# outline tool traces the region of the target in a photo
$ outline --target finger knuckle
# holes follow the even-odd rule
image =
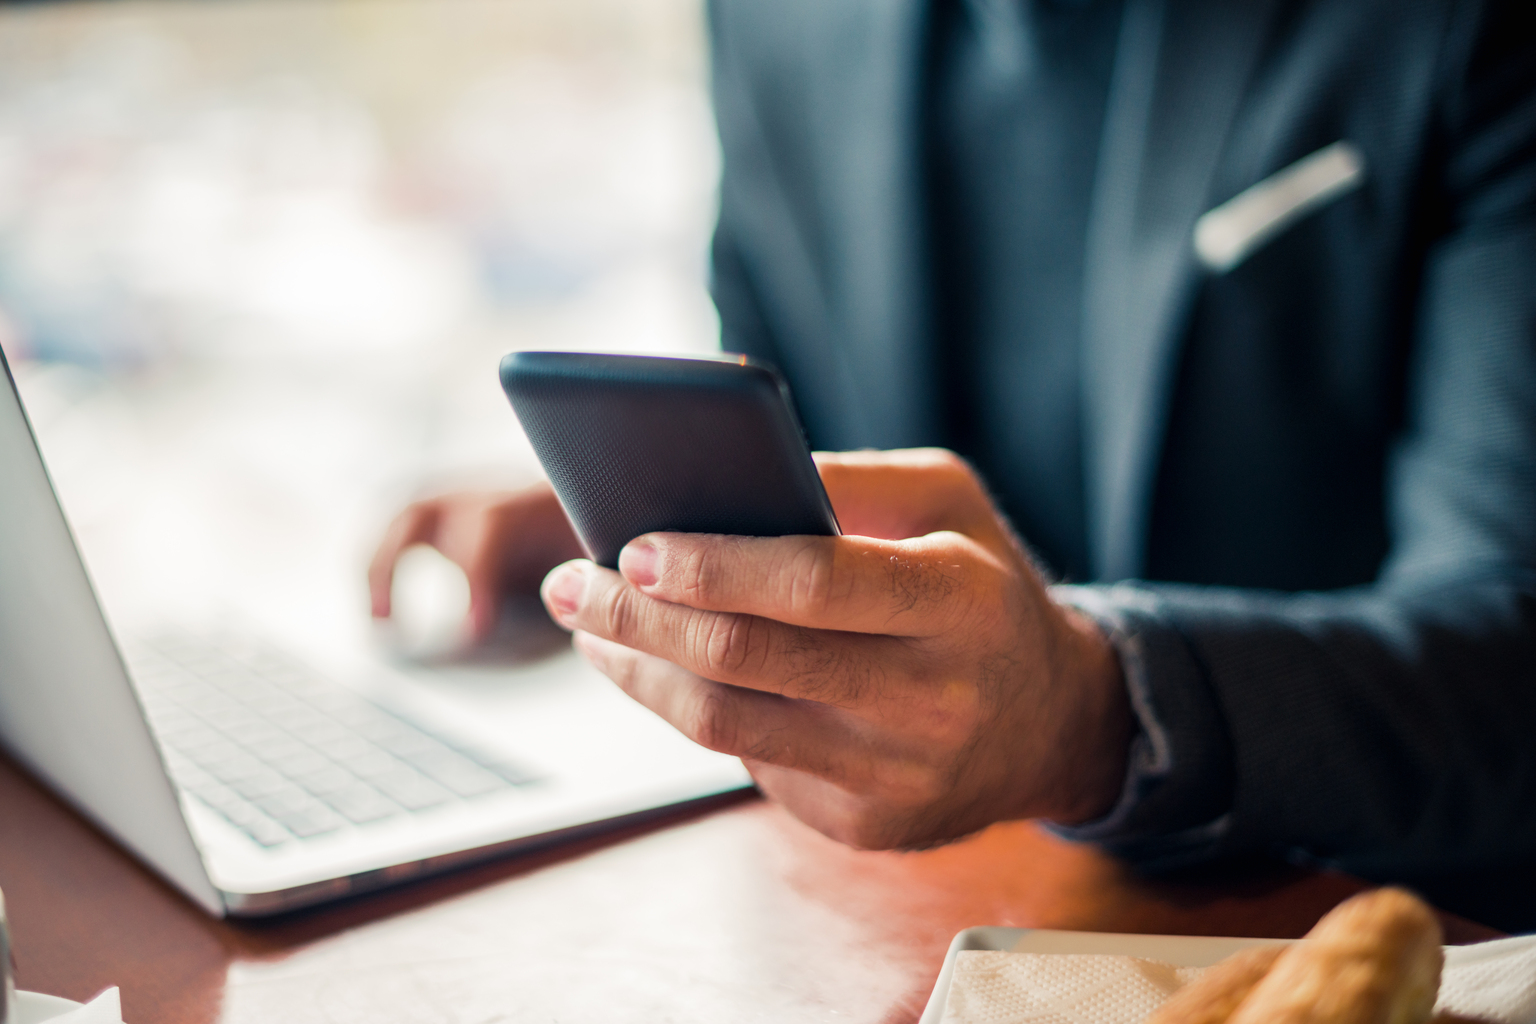
[[[711,688],[702,692],[692,708],[689,722],[685,730],[694,741],[709,749],[724,753],[736,753],[741,745],[742,723],[733,705],[717,690]]]
[[[892,834],[892,829],[889,823],[871,814],[858,814],[843,823],[838,838],[845,844],[855,849],[869,851],[891,849],[900,844]]]
[[[712,561],[705,546],[687,548],[678,562],[676,585],[683,603],[698,606],[708,606],[716,589],[716,580]]]
[[[598,603],[598,623],[608,638],[627,645],[636,638],[639,628],[639,609],[637,603],[638,596],[626,587],[618,586],[610,589]]]
[[[752,616],[720,614],[701,617],[698,642],[701,663],[712,677],[727,678],[738,678],[752,674],[761,664],[762,654],[758,641],[761,630],[760,620]]]
[[[631,655],[622,655],[609,658],[602,670],[619,689],[630,696],[636,696],[640,688],[641,674],[639,659]]]
[[[808,537],[790,556],[787,571],[790,582],[789,602],[792,613],[801,618],[821,618],[834,611],[850,597],[850,575],[840,564],[833,547]]]
[[[776,654],[780,660],[783,683],[798,696],[833,706],[856,707],[881,690],[881,679],[874,663],[867,659],[850,656],[836,645],[826,643],[809,630],[798,629],[787,632],[780,642]]]
[[[820,775],[814,750],[808,756],[803,752],[794,751],[783,737],[783,730],[768,730],[752,738],[750,742],[743,742],[739,755],[745,760],[754,761],[770,764],[785,762],[799,762],[799,766],[802,770],[814,775]]]
[[[921,545],[914,545],[891,555],[887,562],[886,588],[897,613],[921,612],[925,617],[938,616],[941,621],[950,622],[971,611],[967,573],[963,564],[956,561],[952,551],[934,550]]]

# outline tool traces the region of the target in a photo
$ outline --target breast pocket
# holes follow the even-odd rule
[[[1366,177],[1366,165],[1363,153],[1352,143],[1343,139],[1298,160],[1202,215],[1194,226],[1193,245],[1200,262],[1212,273],[1226,273],[1242,263],[1247,257],[1297,221],[1325,205],[1360,188]]]

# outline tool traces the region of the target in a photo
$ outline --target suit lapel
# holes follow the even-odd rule
[[[842,411],[834,440],[840,447],[897,446],[932,443],[937,436],[939,407],[929,343],[932,295],[924,258],[928,230],[923,179],[923,96],[928,0],[870,0],[860,3],[815,1],[804,8],[818,28],[806,38],[826,51],[806,66],[826,70],[813,85],[813,135],[819,142],[818,217],[827,227],[811,244],[822,248],[823,294],[829,296],[828,325]]]
[[[1084,285],[1084,451],[1090,542],[1096,577],[1106,580],[1136,577],[1143,569],[1155,474],[1176,376],[1179,342],[1199,276],[1191,244],[1193,225],[1205,208],[1228,130],[1250,78],[1278,0],[1127,0],[1091,212]]]

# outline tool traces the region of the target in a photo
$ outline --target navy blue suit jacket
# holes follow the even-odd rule
[[[1522,5],[1486,0],[1127,0],[1093,191],[1084,275],[1082,406],[1088,534],[1097,581],[1064,591],[1116,631],[1142,727],[1125,801],[1107,820],[1067,832],[1155,868],[1262,849],[1374,876],[1423,881],[1536,860],[1536,39]],[[769,358],[787,373],[814,444],[834,449],[921,445],[943,436],[923,154],[927,0],[712,0],[714,88],[725,162],[713,273],[725,347]],[[1290,224],[1230,270],[1202,265],[1193,242],[1197,218],[1306,156],[1342,140],[1364,157],[1364,184]]]

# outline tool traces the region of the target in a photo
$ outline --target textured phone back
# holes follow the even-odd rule
[[[612,569],[625,543],[646,532],[669,531],[764,536],[837,534],[837,524],[779,375],[770,367],[740,359],[692,359],[565,353],[521,352],[506,356],[500,367],[503,387],[566,511],[593,560]]]

